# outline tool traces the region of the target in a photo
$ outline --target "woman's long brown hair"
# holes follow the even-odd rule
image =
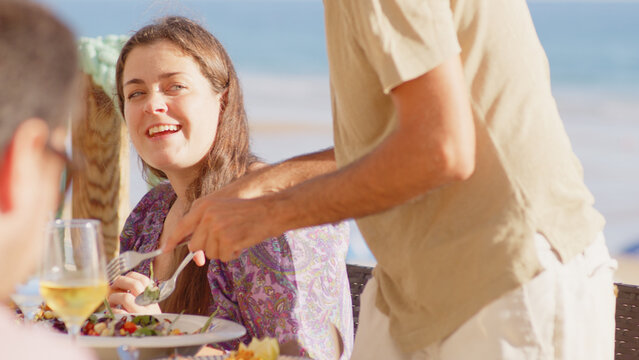
[[[174,16],[160,19],[136,32],[123,47],[116,65],[116,85],[120,111],[124,117],[124,99],[122,77],[128,54],[138,46],[150,45],[159,41],[168,41],[179,47],[185,54],[191,56],[199,66],[202,73],[209,81],[214,91],[222,95],[218,126],[213,144],[207,155],[200,163],[199,175],[189,186],[186,193],[188,205],[200,197],[219,189],[244,174],[256,158],[250,151],[248,127],[242,94],[237,76],[228,54],[217,39],[199,24],[187,18]],[[207,265],[200,267],[191,262],[185,269],[179,279],[175,293],[161,304],[163,312],[182,312],[193,314],[208,314],[212,299],[207,277],[208,261]],[[161,179],[167,179],[165,174],[142,161],[144,173],[150,173]],[[173,257],[173,269],[177,268],[178,263],[185,257],[188,251],[187,247],[182,247]],[[211,121],[218,121],[216,114],[211,116]]]

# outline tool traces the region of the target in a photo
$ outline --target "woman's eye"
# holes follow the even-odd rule
[[[180,84],[174,84],[169,87],[169,91],[177,91],[183,89],[187,88],[186,87]]]
[[[136,97],[141,95],[142,93],[142,91],[133,91],[135,92],[131,92],[127,97],[128,100],[130,100]]]

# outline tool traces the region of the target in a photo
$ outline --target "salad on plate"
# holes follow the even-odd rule
[[[176,336],[188,334],[174,325],[183,314],[177,314],[173,319],[162,316],[161,318],[151,315],[132,314],[115,316],[106,302],[105,303],[106,312],[93,314],[86,320],[81,328],[80,334],[86,336],[144,337],[149,336]],[[42,304],[36,313],[34,319],[38,323],[45,324],[63,333],[68,332],[65,325],[46,304]],[[196,334],[203,333],[209,330],[213,319],[217,313],[213,312],[209,317],[205,323],[201,328],[195,330],[190,334]],[[20,310],[16,309],[19,317],[22,317]]]

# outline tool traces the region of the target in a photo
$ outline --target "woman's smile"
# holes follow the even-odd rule
[[[155,125],[151,127],[147,130],[147,135],[152,138],[164,135],[169,135],[177,132],[181,129],[181,125],[174,125],[158,124],[160,125]]]

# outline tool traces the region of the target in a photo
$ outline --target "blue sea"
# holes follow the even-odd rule
[[[254,151],[267,161],[278,161],[290,156],[331,146],[332,140],[327,62],[324,34],[323,6],[321,0],[217,0],[184,1],[112,0],[39,0],[48,5],[72,26],[79,36],[93,37],[114,34],[130,34],[153,19],[164,15],[177,14],[188,16],[200,21],[224,44],[236,65],[244,88],[251,125]],[[529,7],[541,41],[548,55],[555,96],[575,151],[583,163],[586,181],[596,199],[596,206],[607,218],[606,235],[612,254],[621,254],[639,241],[639,105],[639,2],[587,1],[529,1]],[[374,262],[355,228],[348,261],[366,263]],[[137,162],[133,161],[135,171],[131,199],[133,204],[142,196],[146,188],[137,175]]]

